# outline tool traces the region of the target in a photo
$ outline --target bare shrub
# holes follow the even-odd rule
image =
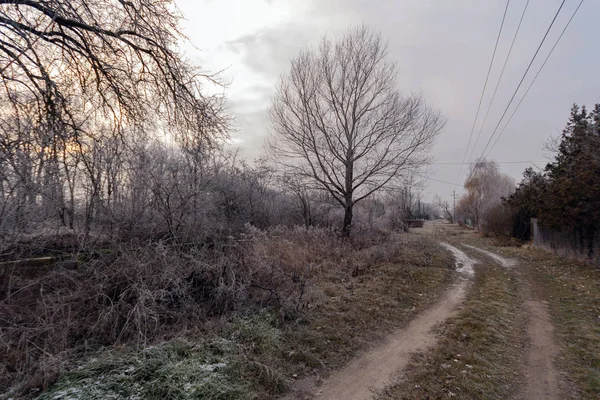
[[[69,361],[77,359],[83,352],[116,345],[145,346],[202,325],[214,317],[269,308],[279,315],[280,322],[300,316],[320,295],[319,283],[328,280],[348,279],[352,276],[368,274],[374,264],[403,261],[405,250],[397,236],[387,231],[366,228],[356,230],[352,240],[344,240],[332,229],[309,227],[276,227],[263,230],[247,225],[244,234],[221,239],[216,236],[205,246],[158,242],[109,244],[81,257],[82,266],[77,270],[54,269],[45,274],[25,275],[16,272],[11,276],[13,288],[11,295],[0,301],[0,389],[5,392],[11,385],[19,394],[38,388],[46,388],[56,380]]]
[[[328,229],[311,227],[307,229],[302,227],[289,228],[285,227],[278,227],[263,231],[248,227],[248,238],[253,241],[253,245],[244,259],[250,280],[250,289],[255,301],[262,303],[273,304],[279,307],[283,317],[294,315],[302,308],[308,305],[311,280],[326,270],[339,268],[344,256],[346,247],[334,232]]]
[[[311,279],[324,269],[338,268],[345,248],[338,246],[339,238],[331,230],[280,227],[264,231],[248,226],[246,235],[219,240],[217,235],[204,247],[161,242],[118,244],[101,249],[89,256],[78,271],[55,269],[45,274],[24,275],[15,270],[10,277],[12,290],[0,303],[0,388],[3,392],[11,385],[23,393],[35,388],[45,388],[56,380],[64,363],[80,351],[121,344],[145,346],[165,335],[172,335],[204,322],[209,318],[256,305],[263,307],[276,307],[284,318],[300,311],[306,304]]]
[[[247,279],[241,275],[240,260],[242,251],[237,244],[232,248],[216,247],[211,250],[201,248],[183,249],[158,243],[144,246],[126,245],[107,250],[98,259],[89,261],[78,271],[55,270],[41,277],[33,278],[14,276],[18,290],[0,303],[0,340],[0,356],[3,372],[0,381],[2,388],[7,388],[10,383],[21,382],[20,389],[26,391],[33,387],[45,387],[57,377],[51,372],[59,361],[67,357],[66,353],[77,349],[122,344],[146,345],[160,335],[176,332],[203,321],[208,317],[236,309],[247,297]]]

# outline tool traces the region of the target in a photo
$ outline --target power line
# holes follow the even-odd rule
[[[484,127],[487,121],[491,108],[493,104],[499,87],[501,82],[508,62],[510,57],[519,32],[530,1],[531,0],[527,0],[519,21],[518,25],[516,30],[511,44],[499,77],[496,85],[491,99],[484,118],[478,133],[474,144],[472,150],[470,158],[472,158]]]
[[[563,7],[566,0],[563,0],[553,19],[537,49],[534,55],[521,79],[511,98],[502,115],[484,148],[477,162],[481,161],[488,147],[495,135],[500,125],[518,92],[525,78],[537,56],[548,35],[558,16]],[[467,179],[468,180],[472,176],[473,170]]]
[[[496,40],[493,52],[488,69],[485,81],[482,92],[480,97],[479,102],[476,113],[470,133],[468,142],[462,162],[466,161],[465,160],[471,143],[472,137],[479,114],[480,110],[491,71],[495,57],[498,45],[501,35],[509,6],[511,0],[507,0],[499,31]],[[459,179],[462,171],[462,167],[458,175],[457,179]]]
[[[424,176],[421,176],[427,180],[433,181],[437,182],[451,185],[459,187],[461,187],[463,186],[459,184],[446,181]]]
[[[585,0],[581,0],[578,6],[573,13],[571,17],[550,51],[548,55],[541,66],[524,94],[517,105],[504,127],[499,134],[489,151],[487,155],[489,155],[512,120],[517,111],[521,105],[546,64],[561,39],[574,18],[584,1]]]
[[[457,187],[462,187],[462,184],[441,180],[427,176],[421,173],[416,174],[420,176],[426,180],[433,181],[450,185]],[[500,162],[494,161],[495,163],[500,164],[528,164],[535,165],[535,163],[542,163],[547,161],[508,161]],[[452,162],[445,163],[431,163],[431,165],[473,165],[477,163],[450,163]]]
[[[435,163],[430,163],[430,165],[473,165],[477,163],[475,162],[462,162],[464,163],[456,162],[433,162]],[[500,164],[532,164],[537,162],[541,163],[546,161],[535,161],[535,162],[531,161],[494,161],[495,163]]]
[[[414,174],[422,178],[426,181],[433,181],[446,184],[452,185],[458,187],[462,187],[462,185],[455,183],[447,181],[441,180],[434,178],[431,177],[422,172],[415,171]]]

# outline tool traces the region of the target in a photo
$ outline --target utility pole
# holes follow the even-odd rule
[[[453,198],[453,215],[452,222],[455,223],[456,221],[456,198],[457,196],[454,189],[452,196]]]

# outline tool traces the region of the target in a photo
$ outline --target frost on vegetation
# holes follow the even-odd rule
[[[201,365],[200,368],[201,369],[205,371],[213,372],[217,369],[226,367],[227,364],[225,363],[217,363],[215,364],[209,364]]]
[[[229,374],[229,365],[224,358],[220,343],[213,343],[206,348],[197,347],[184,342],[170,342],[126,356],[109,355],[89,362],[82,367],[64,375],[54,388],[40,396],[41,400],[126,399],[130,400],[175,398],[179,399],[218,399],[243,398],[248,389],[243,382],[236,380],[235,374]]]

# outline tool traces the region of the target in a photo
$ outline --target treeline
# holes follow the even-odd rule
[[[262,164],[250,166],[232,154],[217,151],[204,155],[200,161],[177,147],[149,138],[140,138],[131,135],[95,141],[90,147],[65,148],[58,156],[38,144],[43,138],[37,137],[15,140],[10,148],[3,148],[0,181],[0,235],[4,251],[24,237],[42,239],[49,236],[69,234],[77,236],[82,247],[100,239],[111,240],[128,240],[132,238],[201,243],[210,235],[228,235],[240,231],[246,222],[261,228],[279,224],[288,225],[300,222],[293,199],[272,185],[273,171]]]
[[[25,239],[39,242],[57,236],[74,235],[82,249],[100,240],[120,241],[133,239],[177,242],[202,243],[211,237],[224,237],[242,232],[246,224],[261,228],[280,225],[291,226],[296,225],[328,227],[338,227],[341,219],[339,205],[327,192],[309,187],[290,176],[278,174],[275,169],[260,161],[250,165],[232,153],[213,151],[199,160],[178,147],[147,137],[139,137],[133,134],[90,141],[90,146],[81,146],[65,143],[44,145],[46,132],[30,129],[25,137],[18,129],[10,131],[4,124],[4,143],[10,140],[10,144],[0,147],[0,253],[4,259],[14,259],[17,244]],[[371,227],[384,224],[401,231],[406,218],[429,218],[433,212],[430,205],[421,204],[414,182],[408,182],[401,187],[359,204],[354,226]]]
[[[568,123],[554,149],[556,153],[553,161],[547,164],[544,171],[537,172],[530,168],[525,171],[523,180],[518,186],[515,193],[506,199],[505,204],[510,213],[514,216],[514,236],[523,239],[528,239],[531,233],[531,218],[536,218],[540,227],[544,230],[539,234],[546,235],[544,231],[553,232],[552,247],[573,247],[573,251],[591,258],[598,256],[597,244],[600,226],[600,105],[596,104],[592,111],[573,105]]]

